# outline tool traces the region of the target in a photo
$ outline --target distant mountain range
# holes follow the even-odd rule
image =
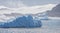
[[[60,4],[56,5],[53,9],[52,7],[52,10],[48,10],[46,13],[49,15],[47,16],[56,17],[60,17]],[[10,14],[3,14],[6,16],[20,16],[24,14],[16,13],[12,13]],[[30,15],[34,16],[41,14],[44,14],[42,13],[38,13],[36,14],[32,14]]]
[[[29,14],[33,17],[39,17],[40,19],[49,19],[45,17],[47,16],[52,17],[50,16],[55,17],[60,17],[60,4],[57,4],[59,5],[55,5],[57,6],[53,8],[53,9],[46,12],[33,14]],[[11,9],[4,8],[0,9],[1,10],[2,10],[1,12],[0,10],[1,15],[0,13],[0,21],[6,21],[11,19],[12,18],[13,18],[25,15],[30,15],[28,14],[15,13],[10,13],[9,10]],[[3,12],[2,12],[3,10],[8,10]],[[9,14],[8,14],[4,12],[9,12]],[[4,13],[6,14],[3,14]],[[46,13],[46,14],[45,15],[45,13]],[[41,17],[42,17],[43,18],[41,18]]]
[[[56,17],[60,17],[60,4],[57,5],[57,6],[52,9],[52,10],[47,12],[48,16]]]

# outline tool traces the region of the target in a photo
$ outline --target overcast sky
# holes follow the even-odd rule
[[[17,7],[25,5],[28,6],[32,6],[39,5],[50,4],[59,4],[60,2],[60,0],[0,0],[0,5],[3,5],[9,7]]]

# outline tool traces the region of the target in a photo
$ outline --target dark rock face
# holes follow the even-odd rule
[[[56,17],[60,17],[60,4],[59,4],[50,11],[46,13],[48,13],[48,16]]]
[[[33,17],[30,15],[26,16],[28,17],[25,16],[19,17],[12,21],[8,23],[4,23],[3,25],[0,25],[0,28],[30,28],[41,27],[42,25],[41,21],[39,20],[33,20]]]

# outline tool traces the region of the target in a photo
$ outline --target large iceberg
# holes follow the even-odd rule
[[[30,15],[26,16],[24,16],[18,17],[12,21],[7,21],[8,23],[1,24],[0,27],[1,28],[28,28],[41,27],[42,25],[42,24],[40,20],[38,20],[32,19],[34,18]]]

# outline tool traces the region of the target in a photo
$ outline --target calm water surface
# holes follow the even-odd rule
[[[0,28],[0,33],[60,33],[60,19],[52,19],[48,20],[42,20],[42,27],[40,28]]]

